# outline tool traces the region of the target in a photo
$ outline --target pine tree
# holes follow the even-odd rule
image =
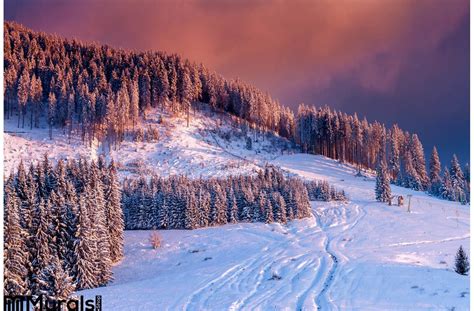
[[[81,195],[79,199],[78,227],[76,236],[77,238],[75,245],[75,251],[76,256],[74,276],[73,280],[78,290],[83,289],[88,289],[97,286],[94,254],[97,250],[91,230],[91,225],[85,200],[85,195]]]
[[[432,154],[431,154],[429,170],[430,186],[430,193],[436,196],[439,195],[439,191],[441,184],[441,179],[440,175],[441,171],[441,166],[438,154],[436,147],[433,147]]]
[[[265,220],[265,223],[270,223],[274,222],[274,216],[272,203],[270,198],[266,198],[264,207],[264,211],[263,215]]]
[[[256,199],[251,189],[247,186],[243,186],[242,190],[243,194],[243,205],[244,205],[241,211],[242,211],[240,218],[242,221],[247,222],[252,221],[253,215],[255,212]]]
[[[443,177],[440,188],[439,193],[440,196],[444,199],[451,200],[455,200],[455,196],[453,192],[453,190],[450,173],[449,172],[447,168],[445,166]]]
[[[91,165],[90,184],[86,193],[86,205],[91,212],[90,216],[90,220],[92,224],[92,236],[97,246],[96,267],[98,285],[104,285],[108,283],[112,277],[110,249],[111,251],[109,231],[107,224],[107,221],[105,208],[104,191],[102,182],[96,165],[93,161]]]
[[[135,125],[138,119],[139,113],[139,94],[138,85],[137,81],[133,81],[131,85],[130,94],[130,115],[132,120],[133,130],[135,127]]]
[[[252,221],[255,222],[264,222],[266,221],[265,216],[265,210],[267,205],[267,201],[266,196],[264,191],[262,189],[258,195],[257,199],[257,203],[254,208]]]
[[[179,91],[181,100],[187,115],[187,125],[189,128],[190,116],[191,103],[193,96],[193,91],[189,71],[187,67],[184,67],[181,73],[182,80],[180,86],[181,86]]]
[[[53,255],[51,260],[44,269],[40,273],[39,278],[39,289],[38,294],[42,294],[46,296],[49,300],[64,300],[68,298],[74,291],[74,287],[71,277],[65,272],[59,259],[57,255]]]
[[[460,246],[456,255],[455,262],[455,272],[462,275],[467,275],[470,269],[468,256],[467,255],[464,251],[462,247],[463,246]]]
[[[409,152],[406,156],[404,163],[404,168],[402,176],[403,176],[403,186],[418,191],[423,190],[423,185],[419,175],[414,166],[413,163],[412,157],[410,153]]]
[[[412,134],[411,139],[410,148],[412,153],[413,165],[419,179],[421,186],[418,190],[426,190],[429,183],[429,179],[426,172],[425,156],[424,155],[423,147],[416,134]]]
[[[53,256],[53,260],[51,266],[53,268],[51,272],[52,284],[52,296],[56,299],[60,300],[64,300],[71,296],[75,289],[72,279],[70,275],[64,271],[63,266],[59,260],[58,256]]]
[[[11,186],[6,185],[6,191],[4,199],[5,204],[4,209],[4,295],[25,295],[28,291],[28,282],[27,278],[28,270],[28,256],[27,245],[25,244],[26,232],[24,232],[20,224],[20,219],[19,200]]]
[[[206,189],[203,189],[202,185],[201,185],[198,192],[198,203],[199,207],[198,212],[199,223],[199,227],[206,227],[210,224],[209,213],[210,215],[211,203],[211,197],[209,193]]]
[[[376,200],[382,202],[389,202],[391,195],[390,180],[389,178],[385,161],[382,160],[379,165],[377,172],[376,184],[375,188]]]
[[[70,202],[66,203],[65,193],[53,191],[50,198],[51,200],[54,221],[53,225],[54,225],[55,241],[57,249],[57,255],[62,263],[64,264],[64,268],[71,269],[73,265],[73,254],[71,254],[71,243],[75,238],[75,218],[74,211],[72,210],[74,202]]]
[[[117,179],[117,174],[114,162],[113,161],[109,164],[107,183],[105,186],[105,208],[107,220],[107,225],[110,242],[110,258],[113,263],[120,261],[123,255],[123,237],[124,223],[121,202],[120,186]]]
[[[185,229],[194,229],[198,227],[197,220],[198,219],[197,214],[197,204],[196,199],[194,193],[194,191],[190,191],[187,195],[187,201],[185,211],[185,223],[184,225]]]
[[[51,261],[51,251],[56,250],[51,244],[51,218],[49,213],[50,207],[49,201],[45,202],[41,199],[38,208],[39,225],[37,230],[33,239],[36,246],[36,252],[33,256],[32,265],[34,273],[32,276],[32,283],[31,288],[33,296],[40,294],[50,286],[50,284],[45,284],[46,280],[42,278]]]
[[[466,202],[465,186],[465,182],[463,173],[456,156],[454,154],[451,163],[450,173],[452,186],[453,195],[453,199],[454,201],[458,201],[464,203]]]
[[[388,150],[389,148],[388,157],[388,168],[390,172],[392,181],[396,181],[398,177],[400,170],[400,154],[399,129],[397,125],[393,125],[389,132],[388,139]]]
[[[282,223],[286,223],[287,219],[286,218],[286,206],[285,201],[282,195],[278,192],[273,192],[272,195],[272,204],[274,209],[273,212],[275,220],[276,221]]]

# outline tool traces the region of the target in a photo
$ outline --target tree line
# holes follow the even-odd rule
[[[383,171],[388,176],[381,178],[400,186],[421,191],[426,191],[436,196],[454,201],[465,202],[469,200],[469,167],[467,163],[463,173],[455,154],[452,161],[450,170],[446,169],[442,178],[441,176],[441,165],[436,148],[434,146],[427,173],[425,156],[423,146],[417,135],[402,130],[395,124],[389,130],[382,124],[378,122],[369,123],[365,117],[361,122],[356,114],[350,115],[332,110],[328,107],[317,108],[304,105],[299,105],[296,121],[295,140],[301,147],[303,152],[319,154],[335,159],[357,165],[360,168]]]
[[[115,143],[122,141],[127,129],[136,125],[140,114],[145,114],[148,108],[156,106],[172,113],[185,113],[189,123],[190,111],[195,103],[203,102],[215,109],[228,112],[249,122],[254,128],[272,130],[289,139],[292,135],[293,115],[289,109],[282,106],[268,94],[238,79],[227,80],[200,64],[192,63],[176,55],[170,55],[160,52],[135,53],[113,48],[105,45],[85,44],[77,40],[68,40],[38,32],[34,32],[21,25],[11,22],[4,22],[4,73],[5,117],[10,118],[17,114],[19,127],[39,127],[41,118],[46,119],[50,129],[54,126],[65,128],[70,133],[77,128],[84,142],[90,142],[95,138],[105,138]]]
[[[46,157],[36,165],[31,165],[27,170],[21,162],[17,171],[9,176],[5,183],[4,192],[4,295],[44,295],[50,299],[66,299],[73,291],[106,285],[112,278],[112,264],[120,261],[123,256],[123,216],[120,204],[121,193],[116,171],[113,162],[106,166],[104,161],[93,162],[70,160],[66,162],[60,160],[54,167]]]
[[[192,179],[185,176],[173,176],[166,178],[153,176],[148,180],[143,177],[136,179],[125,179],[123,186],[122,204],[124,212],[126,229],[190,229],[241,222],[276,222],[285,223],[290,220],[303,218],[311,215],[308,194],[304,183],[299,178],[285,178],[280,171],[272,167],[267,167],[255,176],[230,176],[226,178]]]

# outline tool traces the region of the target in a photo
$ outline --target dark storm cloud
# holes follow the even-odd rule
[[[270,1],[121,1],[5,1],[5,19],[15,20],[35,29],[90,41],[97,41],[128,49],[143,50],[154,49],[177,53],[203,63],[228,77],[240,77],[270,92],[284,104],[294,107],[301,102],[319,105],[326,104],[348,112],[355,112],[388,123],[399,123],[403,128],[418,132],[427,149],[437,143],[444,163],[450,153],[456,152],[466,162],[469,154],[469,2],[465,0],[408,0]]]

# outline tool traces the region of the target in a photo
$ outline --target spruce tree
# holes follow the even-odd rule
[[[4,209],[4,295],[26,295],[28,292],[28,255],[27,245],[25,244],[26,234],[23,230],[20,224],[20,217],[19,200],[14,190],[11,185],[6,185],[4,198],[5,202]]]
[[[78,225],[76,237],[77,237],[74,252],[76,256],[75,265],[75,269],[73,275],[73,279],[77,289],[87,289],[95,287],[98,283],[96,280],[95,257],[95,252],[97,252],[97,248],[94,239],[91,228],[91,223],[89,219],[88,210],[86,203],[85,195],[81,195],[78,202],[79,204]]]
[[[233,189],[230,189],[227,193],[227,223],[236,223],[238,220],[238,210],[236,198]]]
[[[412,134],[411,139],[410,147],[412,154],[413,166],[416,172],[420,182],[420,186],[418,190],[426,190],[428,186],[429,182],[429,178],[426,172],[426,166],[425,157],[422,144],[418,138],[417,134]]]
[[[466,202],[465,186],[465,182],[463,173],[456,156],[454,154],[451,163],[450,173],[452,186],[453,195],[453,199],[454,201],[458,201],[464,203]]]
[[[266,198],[265,202],[264,211],[264,217],[265,223],[273,223],[274,221],[274,215],[272,203],[270,198]]]
[[[123,255],[123,236],[124,224],[123,215],[121,207],[121,201],[120,186],[117,179],[117,174],[114,162],[112,161],[108,169],[108,174],[107,183],[105,186],[105,206],[107,221],[107,225],[110,242],[110,258],[113,263],[120,261]]]
[[[375,189],[376,200],[382,202],[387,202],[390,200],[391,196],[390,180],[389,178],[385,161],[381,161],[377,170],[376,184]]]
[[[467,255],[464,251],[462,247],[463,246],[460,246],[456,255],[455,260],[455,272],[462,275],[467,275],[470,269],[468,256]]]
[[[286,206],[285,201],[282,195],[278,192],[273,192],[272,195],[273,215],[274,214],[275,221],[282,223],[286,223],[287,219],[286,218]]]
[[[439,195],[439,191],[441,184],[441,176],[440,178],[441,170],[441,166],[438,154],[436,147],[433,147],[432,153],[431,153],[429,169],[430,187],[430,193],[436,196]]]
[[[90,173],[90,184],[87,188],[88,192],[85,192],[86,196],[86,205],[90,212],[91,210],[90,219],[92,226],[92,235],[97,246],[96,261],[97,281],[99,285],[105,285],[112,279],[110,248],[110,239],[105,208],[104,191],[102,181],[99,175],[99,171],[95,163],[92,161]]]
[[[403,180],[403,186],[418,191],[423,190],[423,185],[419,175],[414,166],[412,157],[410,153],[409,152],[406,156],[404,163]]]
[[[443,177],[440,188],[439,193],[440,196],[444,199],[451,200],[455,200],[455,196],[453,190],[450,173],[449,172],[447,168],[445,166]]]
[[[74,292],[75,288],[71,276],[63,269],[63,265],[59,260],[58,256],[53,256],[53,260],[51,266],[53,268],[51,272],[50,271],[52,284],[51,289],[52,296],[56,299],[61,300],[66,300]]]
[[[51,261],[51,252],[54,248],[52,249],[50,232],[51,234],[51,220],[48,209],[51,207],[49,201],[45,203],[41,198],[38,208],[39,225],[34,237],[33,236],[34,245],[36,245],[35,252],[33,255],[32,262],[33,272],[31,289],[33,295],[41,294],[44,290],[48,289],[50,285],[46,284],[47,280],[44,279],[44,274],[48,267]]]
[[[185,221],[184,228],[187,229],[194,229],[198,227],[197,220],[197,204],[195,196],[193,191],[189,191],[187,195],[187,199],[185,211]]]

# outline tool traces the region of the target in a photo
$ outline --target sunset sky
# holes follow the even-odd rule
[[[436,143],[444,165],[449,161],[452,153],[457,153],[462,162],[468,161],[469,153],[469,0],[410,0],[266,1],[124,1],[41,1],[5,0],[5,19],[19,22],[33,29],[134,50],[158,50],[180,54],[194,61],[201,62],[228,78],[239,77],[269,92],[283,104],[294,108],[301,102],[318,106],[326,104],[349,113],[356,112],[372,121],[378,120],[390,125],[397,122],[403,129],[418,133],[428,152]]]

